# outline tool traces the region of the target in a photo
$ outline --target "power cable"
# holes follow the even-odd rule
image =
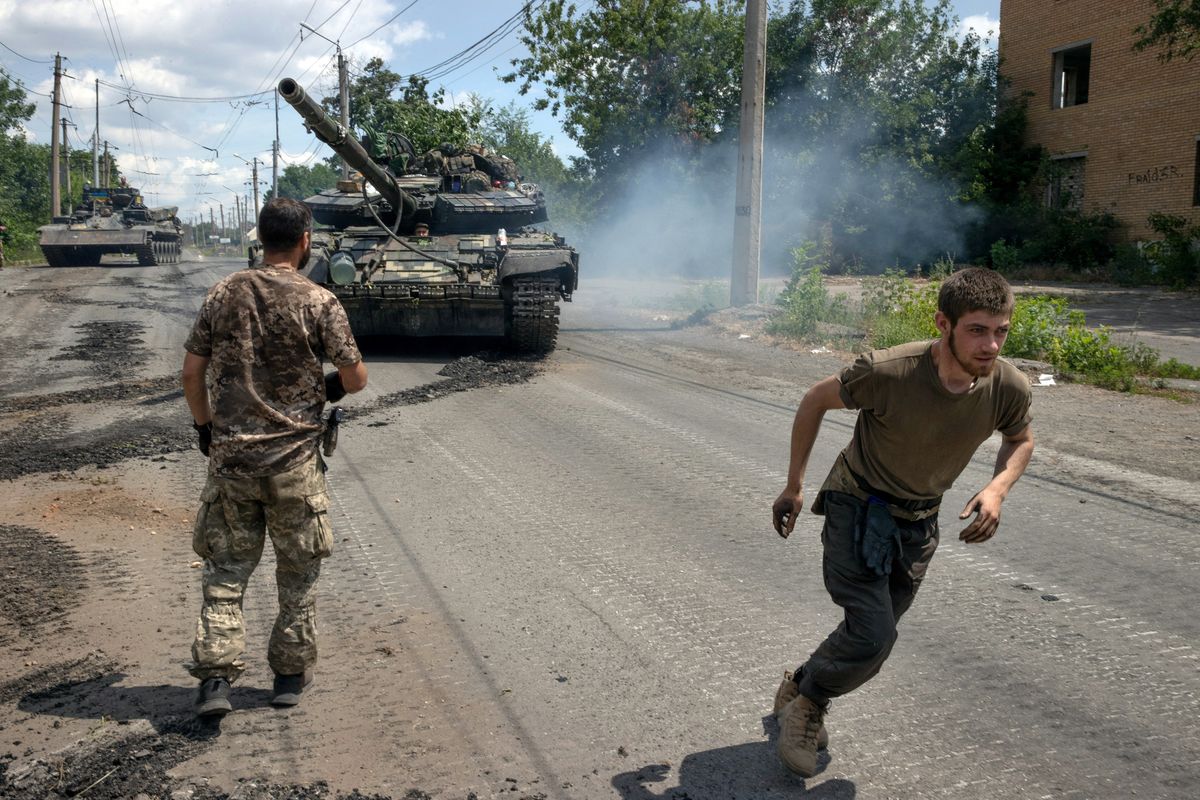
[[[403,14],[421,0],[413,0],[410,3],[382,24],[364,36],[359,38],[345,49],[348,49],[373,36],[385,27],[391,24]]]
[[[125,91],[131,94],[146,98],[174,102],[207,103],[231,103],[260,97],[271,93],[273,89],[246,94],[227,96],[189,96],[169,95],[142,90],[128,86],[122,86],[99,79],[100,84],[109,88]]]
[[[2,47],[20,58],[35,64],[54,64],[53,60],[37,60],[29,57],[13,49],[4,43],[0,41],[0,47]]]

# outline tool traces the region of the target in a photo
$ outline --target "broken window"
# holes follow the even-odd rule
[[[1087,44],[1066,48],[1053,53],[1053,108],[1058,109],[1087,103],[1089,94],[1091,50],[1091,42]]]
[[[1078,211],[1082,210],[1084,195],[1084,182],[1086,162],[1086,154],[1073,154],[1052,158],[1046,188],[1046,205],[1051,208]]]

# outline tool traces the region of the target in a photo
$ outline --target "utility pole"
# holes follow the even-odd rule
[[[272,176],[272,197],[277,199],[278,195],[277,187],[278,173],[279,147],[279,94],[277,86],[274,92],[275,106],[275,135],[273,143]]]
[[[61,54],[56,53],[54,64],[54,79],[52,103],[51,128],[51,171],[50,175],[51,191],[51,214],[56,217],[61,215],[61,191],[59,126],[57,123],[61,116],[61,87],[62,65]]]
[[[739,137],[738,173],[736,188],[733,257],[731,277],[731,305],[741,306],[757,302],[761,244],[762,155],[763,148],[765,62],[766,46],[766,0],[747,0]]]
[[[69,216],[73,211],[70,149],[67,129],[69,122],[64,116],[60,119],[62,130],[62,143],[64,154],[64,158],[66,165],[66,191],[67,205],[66,212]]]
[[[208,231],[209,239],[205,242],[210,246],[212,245],[212,241],[211,237],[216,231],[215,219],[213,210],[210,205],[209,211],[210,221],[210,227]]]
[[[99,81],[97,77],[95,84],[95,95],[96,99],[95,120],[95,128],[93,136],[93,187],[100,187],[99,174],[99,165],[98,154],[100,130],[99,122],[100,116],[99,89]]]
[[[337,51],[339,90],[339,102],[340,120],[343,131],[349,132],[349,102],[348,69],[346,60],[340,46],[340,42],[330,39],[301,21],[300,27],[318,36],[336,47]],[[349,179],[349,167],[346,161],[342,158],[342,180]]]
[[[105,139],[103,151],[103,186],[109,187],[111,183],[112,168],[112,162],[109,153],[110,143]]]
[[[257,157],[255,156],[252,163],[253,196],[254,200],[254,224],[256,225],[260,211],[258,178]]]
[[[349,104],[348,71],[345,58],[339,45],[337,52],[338,63],[340,111],[340,117],[343,130],[349,131]],[[349,179],[349,168],[347,162],[343,158],[342,163],[342,179]]]
[[[221,228],[218,240],[218,244],[224,244],[220,242],[220,238],[225,238],[226,231],[225,218],[223,204],[222,202],[219,206],[220,212]]]

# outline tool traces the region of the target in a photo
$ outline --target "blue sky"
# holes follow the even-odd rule
[[[180,206],[185,220],[220,203],[232,207],[234,193],[249,194],[250,170],[245,161],[260,158],[260,181],[269,181],[274,118],[270,89],[281,77],[295,77],[315,95],[333,94],[336,79],[333,44],[307,33],[300,41],[301,21],[341,44],[354,64],[379,55],[399,74],[424,72],[484,38],[520,9],[523,0],[225,0],[183,0],[153,5],[140,0],[0,0],[0,64],[34,93],[39,107],[27,135],[43,142],[49,138],[53,54],[61,51],[69,78],[64,82],[72,148],[85,147],[95,128],[95,79],[100,78],[100,136],[114,143],[121,170],[142,187],[149,203]],[[474,92],[502,106],[510,101],[529,102],[497,78],[522,51],[515,34],[497,40],[474,60],[450,64],[448,72],[436,82],[458,99]],[[327,152],[306,134],[297,116],[285,105],[279,110],[282,163],[308,163]],[[998,26],[999,0],[956,0],[956,13],[982,32]],[[533,117],[534,127],[548,137],[562,156],[578,152],[548,112]],[[178,98],[232,98],[216,102],[182,102]]]

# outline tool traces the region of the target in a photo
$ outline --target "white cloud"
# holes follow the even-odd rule
[[[179,205],[185,219],[231,193],[221,185],[248,189],[249,169],[231,154],[263,159],[260,176],[269,179],[275,116],[271,90],[280,77],[293,77],[317,98],[337,94],[333,44],[308,33],[301,43],[299,22],[305,21],[330,39],[339,40],[356,66],[376,56],[401,75],[431,66],[486,34],[513,11],[493,0],[464,0],[460,3],[423,3],[380,28],[409,4],[409,0],[374,0],[354,4],[337,0],[277,0],[147,3],[124,0],[103,4],[88,0],[0,0],[0,40],[32,59],[43,62],[60,50],[64,58],[64,113],[76,126],[71,135],[72,147],[80,148],[95,130],[95,78],[114,86],[135,86],[132,92],[100,84],[100,137],[116,144],[120,167],[158,175],[130,175],[150,199],[165,205]],[[309,163],[330,153],[305,132],[295,112],[281,102],[278,122],[284,163]],[[0,50],[4,67],[33,91],[49,94],[53,86],[51,65],[29,62]],[[453,99],[475,90],[502,105],[513,95],[509,87],[498,88],[489,70],[482,69],[455,82]],[[52,114],[48,98],[31,96],[38,110],[27,125],[30,138],[48,142]],[[264,96],[207,103],[181,102],[148,96],[149,92],[173,97],[232,98],[262,91]],[[104,17],[103,9],[116,12],[114,29]],[[205,147],[219,149],[217,160]]]
[[[958,31],[960,38],[972,30],[986,41],[993,44],[997,41],[1000,29],[1000,22],[986,14],[971,15],[961,19]]]

